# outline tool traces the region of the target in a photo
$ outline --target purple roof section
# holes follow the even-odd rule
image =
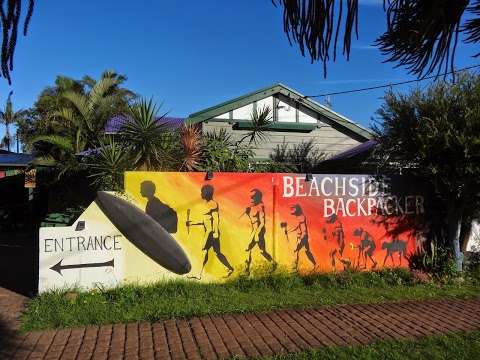
[[[122,126],[128,119],[126,116],[118,115],[111,118],[107,123],[105,127],[105,133],[113,134],[118,132]],[[170,117],[166,116],[157,118],[157,122],[166,124],[173,129],[176,129],[182,126],[184,122],[184,118],[174,117]]]
[[[325,162],[346,160],[373,150],[377,144],[378,143],[374,140],[370,140],[358,145],[337,154],[325,160]]]

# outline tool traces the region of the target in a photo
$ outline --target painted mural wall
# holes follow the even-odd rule
[[[164,279],[181,278],[210,282],[250,273],[259,268],[283,268],[304,273],[343,270],[347,268],[370,269],[407,265],[407,255],[416,250],[417,242],[413,224],[424,212],[424,196],[409,178],[377,179],[367,175],[315,175],[307,181],[305,174],[271,174],[215,173],[212,179],[206,180],[206,173],[179,173],[127,172],[125,176],[125,195],[101,193],[71,227],[40,228],[40,267],[39,292],[54,288],[73,286],[92,288],[97,286],[110,287],[118,284],[136,282],[145,283]]]

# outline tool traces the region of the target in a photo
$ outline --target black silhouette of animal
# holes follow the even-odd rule
[[[384,242],[382,245],[382,249],[386,249],[387,251],[383,264],[384,265],[385,265],[387,258],[390,256],[393,265],[395,265],[394,263],[393,254],[397,252],[398,252],[399,256],[400,264],[401,266],[402,260],[402,256],[406,259],[407,242],[403,240],[397,239],[393,239],[392,241],[388,242]]]
[[[367,257],[371,259],[373,269],[377,266],[377,262],[373,259],[373,254],[376,249],[376,245],[374,240],[372,236],[362,228],[361,227],[354,229],[353,234],[355,236],[360,236],[360,245],[356,246],[358,248],[359,254],[358,252],[357,264],[360,268],[360,259],[363,258],[364,262],[364,268],[368,267],[367,266]]]

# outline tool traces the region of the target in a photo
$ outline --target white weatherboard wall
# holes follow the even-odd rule
[[[279,102],[277,108],[277,118],[278,122],[296,123],[296,108],[290,104],[280,101]]]
[[[266,106],[267,106],[271,109],[273,109],[273,97],[271,96],[257,101],[257,109],[260,109]]]
[[[291,146],[303,142],[313,139],[318,149],[328,155],[332,155],[352,147],[360,144],[360,142],[342,133],[328,125],[319,123],[319,127],[311,132],[268,131],[266,142],[261,142],[255,147],[256,158],[263,159],[269,158],[269,154],[275,149],[277,145],[282,145],[284,140]],[[202,122],[202,129],[204,133],[218,131],[223,128],[231,137],[232,141],[237,141],[247,134],[247,130],[234,130],[229,122],[213,121]]]
[[[296,131],[292,129],[280,131],[268,131],[266,141],[258,144],[255,149],[256,159],[267,159],[275,148],[282,145],[284,141],[288,143],[290,147],[296,144],[313,140],[318,150],[324,153],[328,157],[360,144],[360,142],[348,135],[334,128],[323,121],[321,115],[299,103],[281,95],[267,97],[256,101],[256,108],[260,109],[267,105],[272,109],[276,103],[275,121],[288,125],[303,124],[317,125],[312,131]],[[217,116],[202,123],[202,131],[205,133],[223,130],[230,135],[233,141],[237,141],[247,134],[249,130],[241,130],[233,128],[235,122],[249,120],[254,108],[254,102],[233,110],[231,119],[229,112]]]

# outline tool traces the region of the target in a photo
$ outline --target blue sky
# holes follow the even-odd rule
[[[30,107],[42,89],[53,83],[56,76],[60,74],[76,78],[87,74],[97,78],[104,69],[113,69],[129,77],[126,86],[144,97],[151,97],[173,116],[183,116],[262,87],[281,82],[307,95],[373,86],[412,78],[404,69],[394,68],[394,64],[384,62],[378,50],[370,46],[385,27],[385,18],[381,0],[362,0],[360,8],[360,40],[354,42],[349,63],[342,58],[329,65],[327,79],[323,78],[322,65],[301,56],[297,48],[290,46],[283,32],[282,11],[272,5],[270,0],[204,0],[200,1],[154,0],[133,1],[129,0],[85,0],[79,1],[41,0],[37,2],[28,37],[19,38],[16,53],[12,87],[0,78],[0,104],[4,104],[8,91],[14,90],[13,100],[15,109]],[[371,124],[372,117],[381,104],[382,90],[334,96],[331,99],[334,110],[367,127]],[[462,45],[457,49],[456,66],[461,67],[476,64],[473,46]],[[406,86],[395,89],[407,90]]]

